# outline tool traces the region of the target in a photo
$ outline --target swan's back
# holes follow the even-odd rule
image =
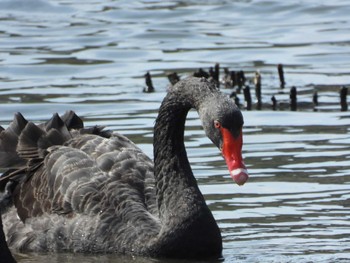
[[[137,146],[124,136],[104,130],[100,127],[84,128],[81,120],[71,111],[60,118],[57,114],[47,123],[38,125],[28,122],[18,113],[9,128],[1,130],[0,152],[1,166],[10,168],[1,177],[0,189],[6,189],[2,196],[1,205],[9,210],[4,216],[4,222],[10,246],[18,249],[38,251],[42,250],[49,251],[65,250],[97,252],[120,252],[124,249],[133,249],[135,241],[146,242],[160,230],[154,184],[153,163]],[[15,209],[9,208],[13,199]],[[14,220],[16,212],[21,220]],[[3,156],[12,156],[4,159]]]

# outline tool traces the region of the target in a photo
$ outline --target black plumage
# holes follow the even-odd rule
[[[0,188],[2,192],[0,203],[2,208],[6,210],[3,214],[6,235],[9,246],[15,249],[25,251],[67,251],[97,253],[121,253],[160,257],[195,258],[220,258],[222,250],[222,240],[219,228],[199,189],[188,160],[184,144],[184,129],[187,113],[193,107],[199,112],[206,134],[221,150],[223,141],[220,131],[213,126],[214,121],[220,121],[221,125],[229,130],[233,137],[239,137],[243,123],[243,118],[239,110],[229,97],[220,93],[213,84],[204,79],[192,77],[181,81],[171,87],[160,108],[154,130],[154,162],[148,157],[132,142],[122,135],[105,130],[101,127],[84,128],[81,120],[72,110],[60,117],[56,114],[46,123],[36,125],[25,120],[21,113],[16,114],[14,120],[7,129],[0,129],[0,166],[8,170],[0,177]]]

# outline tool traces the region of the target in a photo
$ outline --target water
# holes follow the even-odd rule
[[[348,262],[350,258],[350,113],[339,111],[339,86],[349,84],[350,53],[349,16],[350,7],[346,0],[326,1],[279,1],[275,0],[207,1],[88,1],[0,0],[0,125],[6,125],[16,111],[23,112],[28,119],[35,121],[45,120],[54,112],[62,113],[68,109],[76,110],[89,125],[100,124],[129,136],[148,154],[152,156],[152,129],[159,105],[169,84],[166,75],[176,70],[182,78],[200,67],[207,69],[217,63],[232,70],[245,70],[249,85],[256,69],[262,73],[263,97],[264,107],[262,111],[243,111],[245,119],[243,152],[251,177],[250,181],[242,187],[233,185],[220,154],[203,134],[195,113],[191,112],[187,121],[186,143],[192,167],[208,203],[222,230],[225,262]],[[15,253],[19,262],[158,262],[157,260],[110,255],[34,254]],[[288,112],[289,89],[292,85],[298,88],[299,112]],[[148,70],[152,73],[156,93],[143,94],[144,81],[143,76]],[[276,67],[279,62],[284,64],[287,88],[280,90]],[[319,95],[318,111],[314,113],[311,98],[315,88]],[[270,111],[272,94],[278,100],[281,111]]]

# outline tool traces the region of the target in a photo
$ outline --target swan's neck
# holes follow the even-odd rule
[[[155,174],[157,185],[157,197],[161,220],[170,221],[173,214],[177,217],[181,215],[185,216],[187,212],[182,210],[193,209],[194,205],[199,206],[205,205],[204,199],[199,190],[188,160],[184,144],[184,128],[186,117],[191,105],[184,101],[179,102],[176,98],[169,96],[169,100],[165,100],[160,108],[159,115],[156,122],[154,141]]]
[[[183,249],[187,250],[192,249],[193,253],[205,253],[208,251],[201,251],[209,246],[218,251],[221,249],[221,237],[219,229],[199,189],[191,169],[187,156],[184,144],[184,129],[186,117],[188,112],[196,103],[190,97],[172,93],[174,94],[168,94],[163,102],[155,125],[154,140],[154,150],[155,174],[157,193],[157,199],[160,217],[163,227],[161,231],[162,244],[166,244],[173,249],[178,246],[177,252],[181,254]],[[163,247],[162,251],[168,250]]]

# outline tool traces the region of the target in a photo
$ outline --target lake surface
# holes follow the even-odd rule
[[[244,70],[253,95],[254,91],[252,80],[257,69],[262,74],[263,111],[241,109],[245,118],[243,156],[250,173],[250,180],[242,188],[233,184],[220,153],[203,134],[196,113],[190,112],[187,123],[186,143],[191,164],[201,189],[222,231],[224,242],[223,256],[227,262],[350,262],[350,112],[340,112],[339,99],[339,87],[350,84],[350,5],[346,0],[324,1],[320,0],[296,1],[261,0],[219,1],[140,1],[0,0],[0,125],[7,125],[18,110],[32,121],[41,121],[49,118],[53,112],[63,113],[69,109],[75,110],[90,125],[100,124],[128,136],[152,157],[152,131],[157,110],[169,84],[167,74],[176,71],[183,78],[200,68],[207,69],[217,63],[232,70]],[[19,262],[179,262],[112,255],[30,254],[14,253]],[[296,86],[298,91],[298,110],[294,112],[288,110],[290,86]],[[148,71],[152,74],[156,93],[143,94],[144,74]],[[278,63],[284,63],[286,87],[281,90],[276,68]],[[312,94],[316,90],[319,94],[317,111],[313,111]],[[280,111],[271,111],[271,95],[276,96]],[[240,100],[243,104],[243,95],[239,94]]]

